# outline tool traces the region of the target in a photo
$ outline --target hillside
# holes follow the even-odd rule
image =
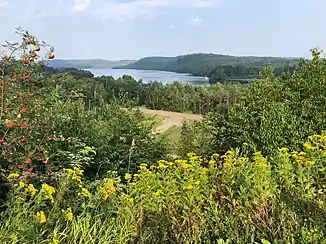
[[[199,53],[197,54],[192,54],[173,57],[149,57],[143,58],[138,61],[125,65],[117,66],[114,68],[133,69],[145,69],[169,71],[184,73],[190,73],[196,75],[214,77],[218,76],[235,77],[243,77],[241,78],[256,76],[262,66],[271,65],[276,68],[281,68],[293,66],[297,64],[299,60],[295,58],[273,57],[265,57],[243,56],[242,57],[217,54],[209,54]]]
[[[100,59],[70,59],[72,60],[56,59],[58,60],[53,60],[49,61],[48,65],[49,67],[60,68],[77,68],[81,69],[102,68],[112,68],[116,66],[127,65],[132,63],[136,61],[130,60],[126,60],[112,61]]]

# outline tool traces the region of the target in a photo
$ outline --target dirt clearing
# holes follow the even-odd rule
[[[161,124],[156,127],[155,131],[158,132],[165,132],[174,126],[181,127],[184,120],[198,120],[202,119],[202,115],[191,114],[172,112],[169,111],[153,110],[141,108],[140,111],[147,115],[151,115],[155,116],[156,115],[165,117]]]

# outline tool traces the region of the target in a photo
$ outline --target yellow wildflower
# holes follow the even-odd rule
[[[187,163],[181,163],[180,166],[184,169],[192,168],[192,165]]]
[[[166,169],[168,166],[163,163],[160,162],[158,168],[161,169]]]
[[[33,184],[29,184],[27,189],[25,190],[33,197],[34,197],[38,191],[34,186]]]
[[[209,161],[209,165],[211,166],[215,166],[213,165],[217,162],[216,161],[212,159],[212,160]]]
[[[57,233],[54,233],[52,241],[52,244],[59,244],[59,241],[57,237]]]
[[[188,190],[194,189],[193,188],[193,186],[192,185],[188,185],[184,188]]]
[[[204,172],[205,174],[208,170],[208,168],[204,167],[202,169],[203,174]]]
[[[147,164],[143,163],[142,164],[141,163],[139,167],[141,171],[147,171],[148,169],[147,168]],[[151,165],[151,167],[152,167],[152,166]]]
[[[211,158],[212,159],[217,159],[220,155],[216,153],[214,153]]]
[[[280,149],[278,150],[283,153],[286,153],[290,150],[288,148],[284,147],[283,147]]]
[[[116,188],[114,184],[114,180],[106,178],[104,179],[104,183],[103,185],[99,187],[99,193],[103,194],[102,195],[104,200],[108,200],[106,199],[111,195],[115,193],[116,189]]]
[[[71,208],[69,207],[66,211],[66,216],[67,220],[72,221],[74,217],[73,218],[73,213]]]
[[[45,223],[47,221],[45,213],[43,211],[39,211],[38,213],[37,211],[37,216],[39,219],[40,223]]]
[[[128,200],[131,204],[132,203],[134,202],[134,198],[127,198],[127,202]]]
[[[82,187],[81,191],[82,189],[81,194],[86,197],[90,197],[91,195],[89,191],[87,190],[89,189],[83,188]]]
[[[196,181],[195,184],[195,185],[199,185],[200,183],[200,181]]]
[[[53,204],[54,202],[53,194],[55,193],[55,189],[54,187],[49,185],[45,183],[42,185],[42,189],[45,193],[45,198],[50,200]]]
[[[74,180],[76,180],[79,184],[80,186],[81,184],[81,178],[82,180],[81,176],[83,175],[83,170],[80,169],[76,167],[73,168],[75,169],[65,169],[65,174],[66,172],[67,176]]]
[[[19,177],[20,175],[17,173],[13,173],[9,174],[10,175],[6,178],[9,179],[14,179]]]
[[[187,152],[187,157],[190,158],[194,156],[196,156],[196,154],[192,152],[188,153]]]
[[[175,164],[172,162],[167,162],[166,164],[169,166],[173,166]]]
[[[307,142],[302,145],[308,150],[312,150],[315,148],[309,143]]]
[[[20,181],[19,184],[19,188],[22,189],[27,185],[22,181]]]
[[[74,167],[74,172],[75,170],[76,175],[81,176],[83,175],[83,170],[80,169],[76,167]]]
[[[162,194],[162,190],[159,190],[155,192],[154,195],[155,197],[156,195],[156,197],[161,195]]]
[[[127,181],[131,180],[132,176],[131,174],[127,173],[125,174],[125,178]]]

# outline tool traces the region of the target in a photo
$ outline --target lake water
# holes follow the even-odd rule
[[[190,74],[161,71],[151,70],[146,70],[126,69],[86,69],[91,72],[96,76],[102,76],[102,75],[114,77],[116,79],[124,75],[128,75],[133,77],[134,79],[138,80],[142,79],[145,84],[151,81],[159,81],[165,84],[174,83],[172,82],[176,81],[198,85],[204,85],[208,84],[208,80],[203,77],[197,77]]]

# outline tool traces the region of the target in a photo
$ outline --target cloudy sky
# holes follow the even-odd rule
[[[297,56],[309,56],[309,49],[313,47],[326,48],[326,32],[325,28],[326,18],[326,0],[172,0],[0,0],[0,41],[15,40],[14,29],[19,26],[30,31],[34,35],[54,46],[58,58],[101,58],[114,60],[121,59],[136,59],[146,56],[172,56],[189,53],[200,52],[208,52],[238,55]]]

